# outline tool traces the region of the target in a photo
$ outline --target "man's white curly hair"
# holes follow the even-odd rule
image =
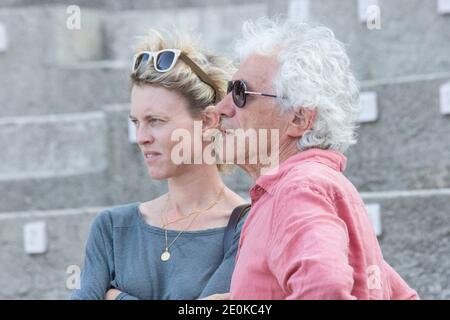
[[[282,111],[288,111],[299,107],[316,109],[318,114],[311,130],[305,133],[298,141],[298,149],[303,150],[315,147],[323,149],[331,149],[345,152],[349,146],[356,143],[356,122],[359,112],[358,100],[359,96],[358,84],[350,70],[350,61],[343,44],[336,39],[332,30],[323,26],[311,26],[305,23],[288,20],[283,22],[266,18],[261,18],[257,20],[245,22],[243,28],[243,39],[238,42],[236,48],[241,61],[253,53],[276,57],[280,67],[278,74],[274,76],[274,87],[276,91]]]

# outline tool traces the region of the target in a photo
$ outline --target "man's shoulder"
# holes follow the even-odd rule
[[[304,189],[313,190],[325,194],[339,194],[352,185],[350,181],[345,177],[343,173],[333,169],[325,164],[319,162],[309,161],[305,161],[297,164],[290,169],[283,177],[280,182],[277,192],[281,194],[286,193],[290,189],[295,189],[299,190]]]
[[[339,172],[322,163],[318,162],[310,161],[303,161],[305,162],[300,162],[293,166],[286,174],[283,178],[283,184],[290,183],[299,185],[320,184],[328,183],[343,175]]]

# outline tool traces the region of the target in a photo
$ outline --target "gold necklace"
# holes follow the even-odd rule
[[[167,226],[182,220],[184,220],[190,217],[195,213],[198,211],[192,211],[192,212],[185,216],[186,217],[179,218],[169,222],[162,221],[163,225],[162,226],[164,230]],[[169,196],[168,199],[165,201],[169,201]]]
[[[165,233],[165,249],[161,255],[161,259],[164,263],[165,262],[169,260],[171,255],[170,254],[169,249],[181,235],[183,233],[187,230],[189,229],[189,228],[195,220],[201,213],[205,212],[210,209],[215,205],[217,204],[220,199],[224,189],[225,185],[223,185],[217,196],[215,200],[211,205],[204,209],[200,210],[195,210],[191,212],[188,216],[189,218],[192,214],[196,213],[196,214],[187,227],[178,233],[178,234],[173,241],[169,244],[168,243],[168,231],[165,227],[170,224],[180,220],[185,219],[185,217],[176,220],[169,223],[164,223],[164,220],[163,222],[163,226]],[[169,194],[168,194],[165,210],[167,214],[167,210],[169,201]],[[163,215],[161,215],[161,220],[163,220]]]

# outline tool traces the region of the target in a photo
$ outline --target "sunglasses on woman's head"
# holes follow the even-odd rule
[[[207,74],[192,60],[185,54],[181,50],[175,49],[166,49],[155,52],[145,51],[138,52],[134,57],[132,68],[132,72],[142,72],[148,65],[153,58],[153,66],[156,71],[163,73],[171,71],[180,57],[184,61],[201,80],[212,88],[213,88],[215,97],[214,102],[217,96],[218,89],[213,82]]]
[[[246,103],[246,99],[247,95],[257,95],[261,96],[277,98],[277,96],[275,95],[258,92],[255,92],[249,91],[248,92],[246,83],[242,80],[237,80],[233,81],[229,81],[228,83],[227,92],[228,95],[231,91],[232,93],[232,97],[234,102],[237,107],[242,108],[244,107]]]

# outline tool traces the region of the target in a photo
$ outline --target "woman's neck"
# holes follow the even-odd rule
[[[194,210],[200,210],[205,208],[212,204],[216,200],[219,193],[224,185],[219,174],[217,167],[214,165],[192,165],[191,169],[185,173],[168,179],[168,189],[170,200],[170,207],[176,207],[178,212],[183,215],[187,215]]]

